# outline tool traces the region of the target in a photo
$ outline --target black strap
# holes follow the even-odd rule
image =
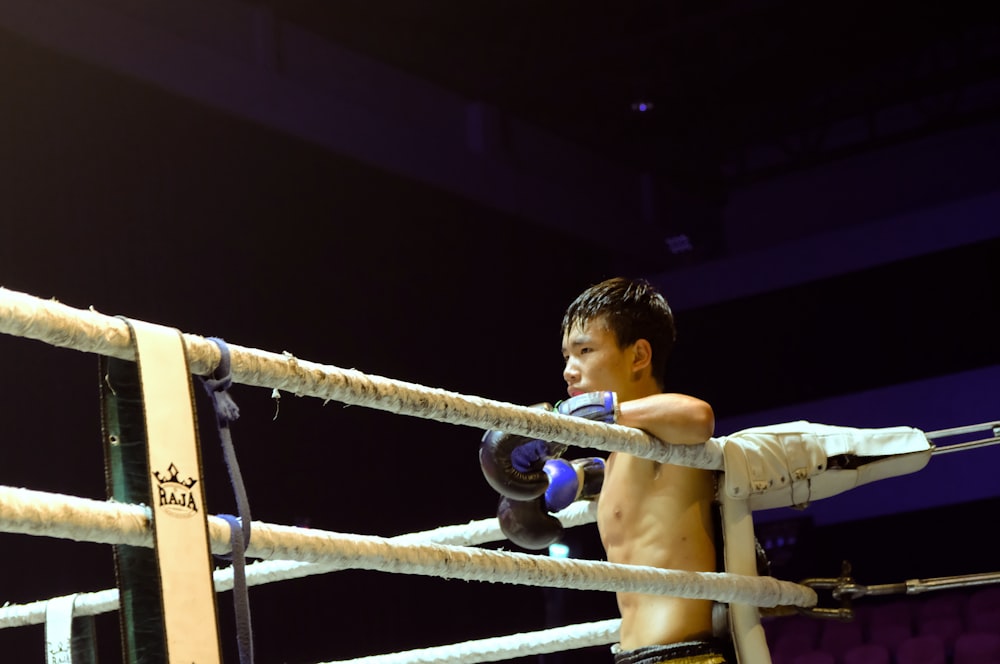
[[[133,362],[102,356],[100,364],[100,390],[107,493],[109,499],[122,503],[151,504],[150,482],[147,473],[146,437],[141,388],[137,365]],[[113,548],[120,599],[119,619],[124,661],[133,664],[166,664],[166,641],[159,598],[158,573],[155,551],[150,548],[116,544]]]

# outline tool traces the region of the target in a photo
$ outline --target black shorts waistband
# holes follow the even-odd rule
[[[682,642],[674,644],[648,646],[615,653],[614,658],[615,664],[650,664],[688,657],[694,657],[708,655],[717,655],[721,657],[725,657],[726,650],[721,640],[711,640]]]

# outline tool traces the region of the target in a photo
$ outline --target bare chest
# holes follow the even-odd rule
[[[628,456],[622,456],[610,460],[598,506],[598,527],[610,561],[615,557],[628,558],[627,552],[644,543],[660,546],[672,542],[681,543],[692,530],[702,530],[714,496],[714,478],[710,472],[664,464]]]

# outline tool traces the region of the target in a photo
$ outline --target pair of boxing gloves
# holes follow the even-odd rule
[[[551,513],[560,511],[579,499],[592,499],[600,493],[604,476],[604,460],[598,457],[569,460],[560,458],[568,446],[491,429],[484,434],[480,447],[480,463],[485,479],[501,496],[497,514],[503,534],[514,543],[528,549],[542,549],[557,541],[562,533],[562,524]],[[545,403],[533,406],[546,410],[613,424],[617,419],[618,405],[616,392],[602,391],[578,395],[552,405]]]

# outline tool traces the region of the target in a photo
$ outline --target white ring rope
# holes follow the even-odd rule
[[[287,392],[449,423],[488,429],[500,429],[522,435],[607,451],[618,451],[666,463],[718,470],[723,468],[721,445],[714,439],[702,445],[671,445],[660,441],[637,429],[600,423],[541,410],[370,375],[356,371],[300,360],[288,353],[277,354],[227,343],[231,354],[232,380],[237,383],[283,390]],[[128,328],[123,320],[91,310],[82,310],[0,287],[0,332],[42,341],[52,345],[129,360],[135,359]],[[220,362],[220,351],[215,343],[199,336],[184,333],[191,374],[209,375]]]
[[[28,489],[0,486],[0,532],[52,537],[87,542],[152,547],[153,537],[149,524],[150,510],[147,506],[91,499]],[[471,545],[506,540],[495,517],[460,525],[445,526],[426,531],[404,534],[389,539],[400,544],[419,543],[434,543],[448,545]],[[564,527],[574,527],[594,522],[596,518],[596,504],[588,501],[579,501],[557,514]],[[228,522],[209,515],[209,528],[213,553],[221,554],[229,552]],[[255,538],[259,529],[261,540],[273,540],[275,528],[288,528],[299,533],[324,532],[313,529],[304,529],[254,522]],[[263,558],[272,556],[260,555],[260,542],[255,539],[254,548],[248,551],[248,557]]]
[[[90,541],[111,524],[122,526],[121,533],[136,545],[146,545],[145,523],[150,510],[144,506],[107,503],[75,497],[0,486],[0,513],[4,524],[10,520],[18,532]],[[398,662],[467,664],[609,644],[617,640],[620,619],[576,625],[385,655],[363,658],[369,664]],[[395,542],[431,542],[443,544],[472,545],[505,540],[495,517],[460,525],[444,526],[427,531],[404,534],[390,539]],[[253,586],[342,570],[344,565],[275,560],[255,562],[245,568],[247,584]],[[25,604],[0,607],[0,629],[44,623],[50,599]],[[75,595],[74,616],[96,615],[117,610],[120,605],[118,588]],[[556,515],[567,529],[596,521],[596,503],[580,500]],[[216,592],[231,590],[233,586],[233,569],[228,567],[213,571]],[[38,528],[35,520],[56,519],[52,527]],[[15,508],[7,509],[8,505],[28,505],[28,510]],[[5,512],[20,512],[21,516],[15,519]],[[254,528],[266,527],[258,522]]]
[[[811,588],[769,577],[758,577],[712,572],[694,572],[584,560],[559,560],[531,554],[476,549],[471,547],[414,542],[402,543],[379,537],[338,533],[254,522],[254,535],[246,551],[246,557],[338,565],[347,568],[535,586],[652,594],[761,606],[815,606],[818,596]],[[151,548],[153,537],[146,508],[4,487],[0,489],[0,530],[13,533],[53,536],[55,523],[70,523],[63,537],[101,543],[123,543]],[[228,552],[229,523],[218,517],[208,517],[212,552]]]
[[[468,662],[500,661],[514,658],[610,644],[618,640],[621,619],[611,619],[603,621],[593,622],[519,634],[517,639],[500,637],[477,640],[451,645],[323,663],[324,664],[462,664]]]
[[[152,542],[148,529],[149,507],[108,502],[18,488],[0,486],[0,532],[47,536],[88,542],[129,544],[150,547]],[[505,540],[495,517],[459,525],[443,526],[431,530],[400,535],[389,539],[399,543],[436,543],[468,546]],[[342,570],[345,565],[301,562],[287,560],[257,561],[246,567],[247,584],[253,586]],[[45,600],[26,604],[0,607],[0,629],[44,622]],[[118,609],[118,590],[112,589],[79,594],[75,607],[75,615],[96,615]],[[556,514],[566,529],[596,521],[596,503],[581,501]],[[231,566],[213,571],[217,592],[232,590],[233,572]],[[217,553],[225,553],[228,547],[223,541],[212,549]],[[268,524],[254,522],[255,531],[269,528]],[[218,520],[210,516],[210,528],[218,525]],[[213,538],[226,536],[212,530]]]

